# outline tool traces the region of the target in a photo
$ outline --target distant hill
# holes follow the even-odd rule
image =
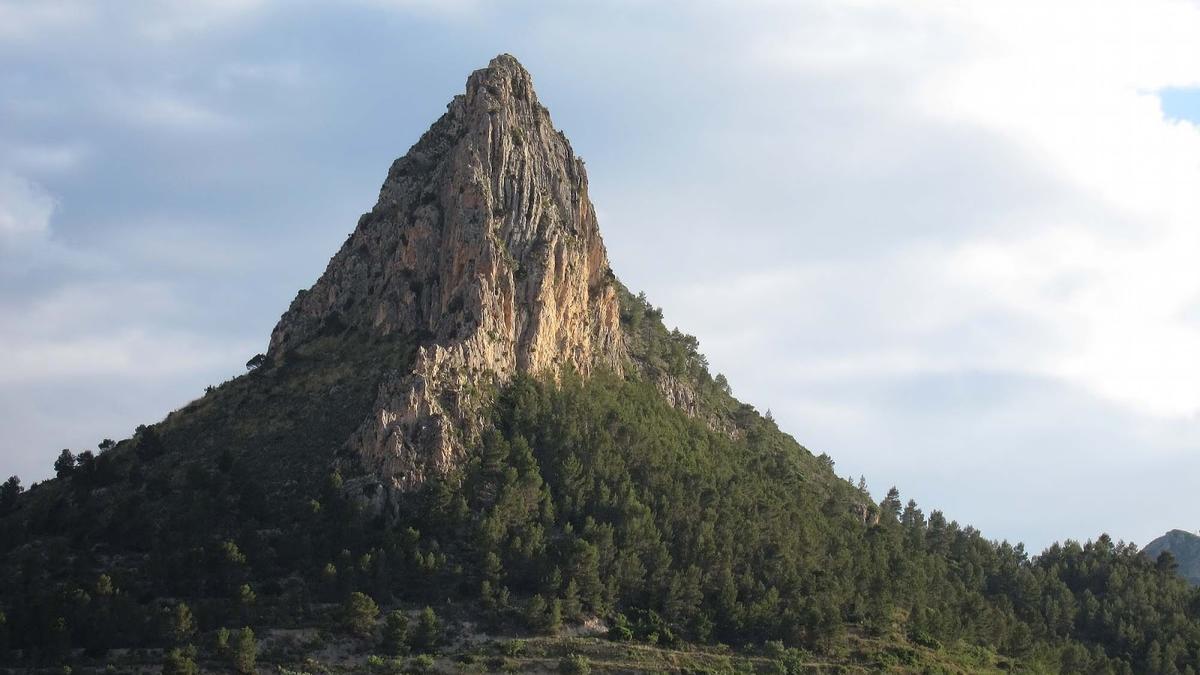
[[[1143,553],[1152,559],[1157,559],[1160,554],[1165,551],[1172,554],[1178,567],[1178,573],[1193,585],[1200,586],[1200,535],[1181,530],[1175,529],[1152,541],[1143,549]]]

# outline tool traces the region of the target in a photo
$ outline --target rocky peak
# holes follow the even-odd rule
[[[1178,565],[1178,573],[1193,585],[1200,586],[1200,535],[1179,529],[1173,529],[1148,544],[1143,550],[1143,554],[1153,560],[1157,559],[1162,552],[1170,552]]]
[[[420,345],[411,371],[394,373],[380,388],[374,410],[349,444],[386,485],[403,490],[418,486],[431,472],[451,469],[482,424],[483,384],[499,384],[518,372],[553,373],[568,365],[585,374],[600,366],[620,371],[626,361],[613,278],[588,192],[585,168],[537,98],[530,75],[512,56],[502,55],[469,76],[465,93],[454,98],[443,115],[390,170],[375,207],[364,216],[316,284],[298,295],[271,334],[270,356],[285,360],[289,351],[320,335],[350,328],[380,337],[401,336]]]

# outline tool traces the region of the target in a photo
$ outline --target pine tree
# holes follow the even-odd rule
[[[435,652],[442,641],[442,628],[441,623],[433,609],[427,606],[422,611],[418,619],[417,625],[413,632],[411,644],[414,649],[421,652]]]
[[[9,646],[9,629],[7,616],[4,611],[0,610],[0,659],[7,657]]]
[[[573,622],[579,620],[582,614],[582,605],[579,597],[578,586],[575,580],[571,579],[567,584],[563,594],[561,611],[564,618]]]
[[[228,659],[232,659],[233,650],[230,642],[231,634],[227,627],[220,627],[215,634],[214,647],[214,651],[219,658]]]
[[[360,592],[354,592],[348,598],[343,608],[344,616],[344,625],[349,632],[360,637],[369,637],[374,631],[377,618],[379,614],[379,608],[372,598]]]
[[[548,633],[555,634],[562,630],[563,620],[562,600],[555,598],[549,602],[545,622],[545,628]]]
[[[16,505],[18,497],[23,492],[19,476],[12,476],[0,486],[0,515],[7,513],[14,509]]]
[[[238,634],[232,652],[232,664],[234,671],[240,675],[254,675],[256,668],[258,645],[254,633],[249,627],[244,627]]]
[[[409,619],[401,610],[393,610],[386,616],[382,639],[382,646],[384,651],[393,656],[401,656],[407,653],[409,649]]]
[[[525,613],[525,620],[526,626],[532,630],[541,631],[546,628],[547,603],[544,597],[540,594],[536,594],[527,602]]]
[[[194,648],[189,646],[185,648],[177,647],[171,649],[166,656],[162,668],[162,675],[198,675],[200,671],[195,659],[195,652]]]
[[[69,477],[74,472],[76,461],[72,452],[68,449],[63,449],[54,463],[54,468],[57,478],[62,479]]]
[[[177,646],[181,646],[189,642],[194,637],[196,630],[195,621],[190,607],[185,603],[178,603],[171,611],[168,623],[168,637],[171,643]]]

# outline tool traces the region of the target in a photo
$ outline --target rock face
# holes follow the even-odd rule
[[[1173,555],[1178,566],[1178,571],[1180,575],[1194,585],[1200,586],[1200,536],[1194,533],[1176,529],[1172,530],[1148,544],[1143,550],[1143,554],[1153,559],[1157,559],[1160,554],[1165,551],[1169,552]]]
[[[469,77],[465,93],[452,99],[446,112],[390,170],[375,207],[365,215],[315,285],[297,296],[272,333],[269,356],[285,360],[289,351],[326,332],[352,328],[378,337],[400,336],[419,345],[411,371],[395,373],[381,385],[371,414],[348,443],[385,486],[404,491],[420,485],[428,476],[454,467],[479,426],[488,384],[500,384],[517,372],[554,373],[569,365],[585,375],[600,366],[621,372],[627,362],[613,277],[588,193],[585,168],[536,96],[529,73],[512,56],[501,55]]]

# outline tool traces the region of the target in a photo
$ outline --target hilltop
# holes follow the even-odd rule
[[[1186,531],[1175,529],[1152,541],[1143,549],[1143,553],[1152,559],[1157,560],[1161,554],[1165,552],[1171,555],[1179,574],[1193,585],[1200,585],[1200,535]]]

